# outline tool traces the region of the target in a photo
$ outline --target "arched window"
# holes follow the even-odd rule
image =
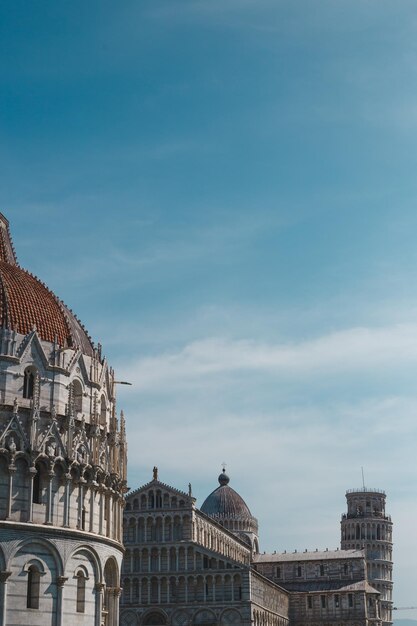
[[[82,412],[82,407],[83,391],[82,386],[79,380],[74,380],[72,384],[73,384],[73,393],[74,405],[74,409],[76,413]]]
[[[42,463],[37,463],[35,467],[36,467],[36,473],[34,477],[33,484],[33,503],[39,504],[43,504],[43,496],[46,484],[45,476],[46,470]]]
[[[129,522],[128,528],[127,541],[132,542],[136,541],[135,540],[136,523],[134,519],[131,519]]]
[[[27,591],[27,608],[35,609],[39,609],[40,583],[40,572],[36,565],[32,565],[28,568]]]
[[[24,373],[23,392],[23,398],[29,399],[33,398],[34,390],[35,374],[32,368],[26,368]]]
[[[81,569],[76,573],[77,583],[76,608],[77,613],[85,613],[85,598],[86,578],[84,573]]]

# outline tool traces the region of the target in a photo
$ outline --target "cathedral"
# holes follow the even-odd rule
[[[122,531],[124,500],[126,489],[126,446],[124,417],[117,418],[115,407],[115,376],[98,346],[94,346],[85,329],[71,310],[39,280],[19,266],[10,235],[8,221],[0,213],[0,588],[0,626],[117,626],[119,622],[120,573],[123,554]]]
[[[385,495],[383,491],[364,488],[347,491],[347,513],[343,514],[341,522],[341,549],[310,552],[259,553],[258,523],[243,499],[229,484],[230,480],[223,469],[218,479],[219,484],[198,509],[190,487],[187,493],[159,481],[158,470],[154,467],[153,480],[127,495],[124,519],[124,543],[126,549],[122,572],[122,587],[121,626],[392,626],[392,522],[385,512]]]
[[[390,626],[392,622],[392,521],[385,511],[385,492],[363,488],[346,492],[347,510],[341,518],[341,550],[261,554],[258,523],[243,498],[231,486],[225,470],[218,477],[218,485],[198,509],[190,485],[185,492],[161,481],[156,466],[149,483],[127,493],[127,445],[123,413],[116,414],[116,375],[75,314],[37,278],[19,266],[5,216],[0,216],[0,626],[261,626]]]

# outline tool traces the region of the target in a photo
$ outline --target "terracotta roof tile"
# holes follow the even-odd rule
[[[42,282],[18,265],[9,230],[8,220],[0,213],[0,320],[1,326],[18,332],[26,335],[36,327],[39,336],[45,341],[52,342],[56,339],[61,346],[72,346],[80,349],[83,353],[92,356],[94,349],[92,343],[85,330],[70,310]]]

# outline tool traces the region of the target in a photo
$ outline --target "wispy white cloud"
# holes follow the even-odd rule
[[[416,324],[353,328],[326,334],[315,339],[283,344],[213,337],[189,343],[179,350],[139,359],[126,366],[124,373],[136,386],[123,393],[122,404],[132,395],[128,404],[130,450],[141,449],[141,455],[130,454],[130,485],[136,486],[144,482],[154,464],[159,465],[162,479],[183,489],[192,480],[199,505],[216,485],[216,474],[223,460],[227,462],[233,485],[243,496],[260,522],[262,547],[267,550],[335,548],[340,544],[339,516],[345,508],[344,491],[360,485],[363,465],[367,486],[385,489],[388,495],[387,511],[392,514],[397,528],[402,528],[395,539],[398,562],[407,561],[407,551],[415,549],[406,538],[413,533],[413,520],[404,512],[415,510],[415,484],[417,480],[414,449],[417,438],[417,400],[409,388],[392,393],[378,386],[375,395],[366,388],[368,379],[379,373],[387,378],[410,375],[417,368]],[[348,398],[326,393],[324,398],[297,402],[297,395],[307,388],[312,393],[324,380],[328,386],[353,385]],[[399,566],[395,573],[399,603],[412,593],[415,575]],[[281,390],[295,383],[295,395],[282,401]],[[241,403],[241,398],[249,393],[254,401],[248,407]],[[264,399],[266,386],[277,405]],[[143,440],[156,445],[142,447]]]
[[[417,438],[417,400],[413,397],[390,396],[360,399],[354,398],[349,402],[313,403],[309,406],[290,405],[267,413],[260,411],[223,411],[209,402],[203,393],[194,395],[171,388],[169,402],[162,403],[155,394],[153,403],[133,402],[129,423],[129,483],[133,488],[147,481],[153,466],[158,464],[162,480],[184,490],[191,480],[200,507],[205,498],[216,485],[216,477],[222,461],[226,461],[232,485],[245,499],[252,511],[259,519],[262,550],[336,548],[340,542],[339,517],[345,508],[344,495],[346,489],[361,486],[361,465],[365,470],[365,479],[368,486],[385,489],[388,495],[387,512],[393,515],[397,531],[395,538],[396,552],[395,559],[407,561],[407,551],[416,547],[407,538],[413,536],[413,517],[404,513],[416,509],[414,484],[417,480],[417,469],[414,462],[414,442]],[[411,593],[415,579],[415,574],[398,567],[396,574],[397,585],[401,585],[403,597]]]
[[[307,375],[315,377],[346,371],[358,373],[370,370],[417,364],[417,325],[404,325],[378,328],[354,328],[328,334],[313,340],[289,344],[276,344],[260,343],[249,340],[231,340],[223,338],[212,337],[192,342],[177,351],[137,359],[125,366],[125,370],[136,383],[139,391],[192,386],[200,379],[207,379],[215,375],[248,372],[278,373],[286,378],[293,376]]]

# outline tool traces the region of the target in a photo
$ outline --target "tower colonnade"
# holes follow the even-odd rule
[[[364,549],[367,563],[367,577],[369,584],[380,592],[381,617],[383,626],[390,626],[392,622],[392,611],[393,607],[392,596],[393,583],[392,578],[393,565],[392,556],[392,524],[391,517],[385,513],[386,493],[382,490],[363,487],[358,489],[351,489],[346,492],[347,512],[342,514],[341,523],[341,546],[342,550],[353,549]]]

